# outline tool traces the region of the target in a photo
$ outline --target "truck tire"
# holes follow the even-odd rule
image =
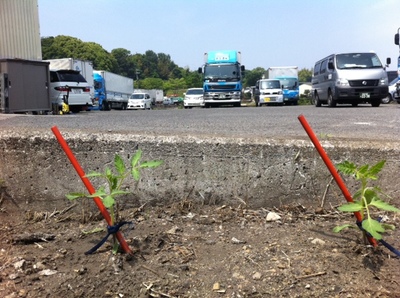
[[[102,104],[101,110],[104,111],[109,111],[111,110],[110,105],[107,101],[104,101]]]
[[[332,92],[330,91],[328,91],[328,97],[327,102],[329,107],[336,107],[336,103],[337,104],[335,100],[333,98]]]
[[[371,106],[374,107],[379,107],[381,102],[381,100],[377,99],[379,100],[372,100],[371,102]]]
[[[316,108],[317,107],[321,107],[322,104],[319,97],[318,93],[314,93],[312,99],[312,101]]]

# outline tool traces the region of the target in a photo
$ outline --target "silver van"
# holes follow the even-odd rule
[[[322,104],[326,104],[330,107],[334,107],[338,104],[350,104],[353,106],[363,103],[369,103],[374,107],[379,107],[381,100],[387,96],[388,92],[388,78],[384,67],[376,54],[372,52],[357,52],[351,53],[333,54],[316,62],[314,67],[312,81],[312,98],[313,104],[319,108]],[[390,64],[390,58],[387,58],[387,65]]]

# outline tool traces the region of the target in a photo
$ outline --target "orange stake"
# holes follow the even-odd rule
[[[95,189],[88,178],[86,176],[84,171],[80,165],[76,158],[73,154],[70,148],[56,126],[53,126],[51,129],[56,137],[71,163],[84,184],[91,195],[95,193]],[[92,198],[109,226],[111,225],[111,217],[107,210],[102,202],[101,198],[97,197]],[[121,232],[117,231],[116,236],[123,250],[127,253],[132,255],[133,253],[129,246],[125,240]]]
[[[338,173],[335,167],[325,151],[319,142],[318,139],[312,129],[303,115],[297,117],[310,138],[314,145],[327,167],[337,184],[341,190],[347,202],[353,202],[352,197],[340,175]],[[360,212],[353,212],[358,222],[360,222],[364,219]],[[368,240],[375,248],[377,245],[377,241],[372,237],[367,235]]]

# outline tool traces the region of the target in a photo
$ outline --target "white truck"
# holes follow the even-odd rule
[[[91,61],[82,60],[71,58],[62,58],[58,59],[54,59],[44,60],[44,61],[49,62],[49,70],[73,70],[80,71],[81,75],[85,78],[87,82],[90,86],[90,96],[92,100],[94,97],[94,90],[93,85],[94,87],[93,76],[93,65]]]
[[[94,88],[94,109],[105,110],[109,110],[113,108],[117,108],[125,110],[127,108],[129,96],[134,92],[134,83],[133,79],[116,74],[108,71],[100,70],[93,70]]]
[[[158,104],[162,104],[164,99],[164,95],[163,90],[159,89],[135,89],[134,93],[146,93],[150,94],[151,98],[151,101],[153,105]]]
[[[266,73],[262,79],[277,79],[280,81],[283,92],[283,100],[285,104],[292,104],[297,105],[299,98],[299,93],[298,70],[298,66],[284,66],[282,67],[269,67]]]

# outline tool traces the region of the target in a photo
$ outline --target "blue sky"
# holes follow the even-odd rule
[[[133,54],[138,53],[143,54],[148,50],[169,55],[178,66],[195,70],[203,64],[203,53],[213,50],[238,50],[242,52],[242,62],[249,70],[259,67],[267,68],[271,66],[296,66],[300,68],[312,68],[315,61],[335,52],[376,51],[383,64],[389,56],[393,61],[387,70],[396,70],[399,53],[399,47],[394,44],[394,35],[400,26],[400,0],[211,0],[45,0],[38,0],[39,10],[40,31],[42,37],[64,35],[75,37],[85,42],[96,42],[108,51],[117,48],[125,48]]]

